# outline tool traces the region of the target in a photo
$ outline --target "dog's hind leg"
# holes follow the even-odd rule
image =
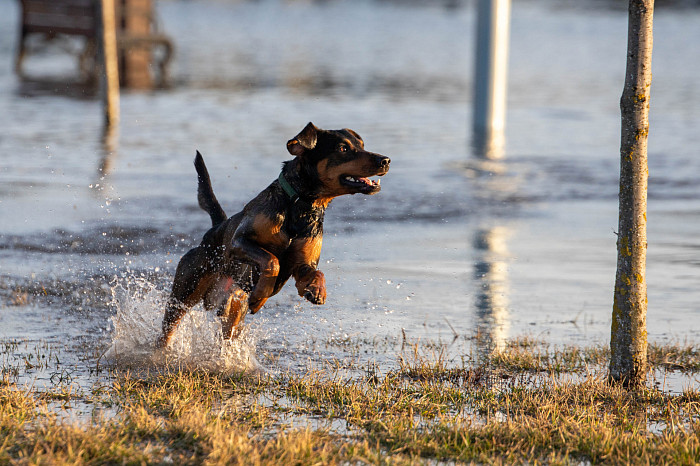
[[[239,287],[229,296],[224,306],[218,312],[222,319],[222,331],[223,339],[228,340],[233,338],[237,338],[241,330],[241,325],[244,319],[248,309],[248,294]]]
[[[156,347],[161,348],[166,346],[180,321],[187,311],[191,307],[201,300],[207,291],[212,285],[216,275],[209,271],[210,260],[205,249],[201,246],[191,250],[183,256],[178,265],[171,293],[167,303],[162,324],[162,334],[156,342]]]
[[[166,347],[176,328],[180,321],[187,311],[187,306],[171,297],[168,301],[165,312],[162,324],[162,334],[156,342],[156,348],[162,348]]]
[[[239,325],[243,320],[248,309],[248,294],[241,288],[238,285],[234,279],[228,276],[218,276],[216,281],[209,289],[204,298],[204,305],[206,310],[213,311],[222,319],[222,333],[224,339],[231,339],[234,329],[236,330],[235,338],[240,331]]]

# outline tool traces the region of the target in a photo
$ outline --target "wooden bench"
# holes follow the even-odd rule
[[[16,73],[23,76],[22,64],[28,50],[28,39],[30,35],[41,34],[46,41],[52,41],[61,35],[80,36],[86,39],[83,49],[79,57],[80,68],[83,73],[87,72],[86,61],[95,55],[96,51],[95,43],[98,29],[98,4],[93,0],[21,0],[21,24],[19,29],[20,33],[15,64]]]
[[[75,36],[84,38],[82,50],[78,55],[80,72],[89,80],[97,78],[97,41],[100,28],[100,0],[21,0],[21,19],[20,34],[15,64],[15,69],[18,75],[23,76],[22,63],[28,51],[28,36],[33,35],[41,35],[45,41],[51,41],[61,36]],[[165,85],[168,79],[167,68],[172,57],[173,45],[167,36],[156,33],[150,0],[118,0],[117,5],[118,31],[117,38],[120,57],[120,71],[122,83],[129,86],[130,75],[140,75],[140,79],[131,79],[135,82],[144,82],[143,74],[148,72],[153,50],[157,48],[161,50],[157,60],[159,86]],[[129,59],[136,56],[136,62]],[[134,87],[147,87],[142,84]]]

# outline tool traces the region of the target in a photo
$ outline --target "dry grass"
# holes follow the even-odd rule
[[[368,366],[364,372],[350,375],[323,366],[302,374],[287,372],[275,375],[242,374],[231,376],[175,370],[152,374],[113,373],[108,384],[81,390],[62,384],[43,389],[19,385],[4,366],[0,389],[0,464],[94,464],[117,463],[231,464],[338,464],[343,463],[410,464],[439,461],[508,464],[514,463],[693,464],[700,462],[700,392],[691,390],[671,395],[651,388],[630,392],[611,386],[604,382],[605,349],[550,348],[543,344],[524,340],[514,343],[484,364],[476,364],[468,357],[448,361],[445,352],[433,349],[423,352],[415,345],[393,367]],[[653,360],[685,368],[697,367],[696,347],[657,347]],[[80,406],[91,406],[91,415],[74,418],[64,415]]]

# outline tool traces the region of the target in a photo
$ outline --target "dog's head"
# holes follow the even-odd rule
[[[299,159],[306,172],[317,178],[319,186],[313,187],[318,196],[329,199],[340,195],[361,193],[371,195],[379,192],[381,188],[379,179],[373,180],[369,177],[386,175],[390,165],[389,157],[366,151],[363,140],[357,133],[350,129],[332,130],[323,130],[309,123],[301,132],[287,143],[287,150]]]

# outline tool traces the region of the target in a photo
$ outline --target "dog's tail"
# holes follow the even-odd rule
[[[225,212],[214,195],[208,171],[204,162],[202,155],[197,151],[194,163],[198,176],[198,202],[200,207],[211,216],[212,226],[216,226],[225,221],[227,217]]]

